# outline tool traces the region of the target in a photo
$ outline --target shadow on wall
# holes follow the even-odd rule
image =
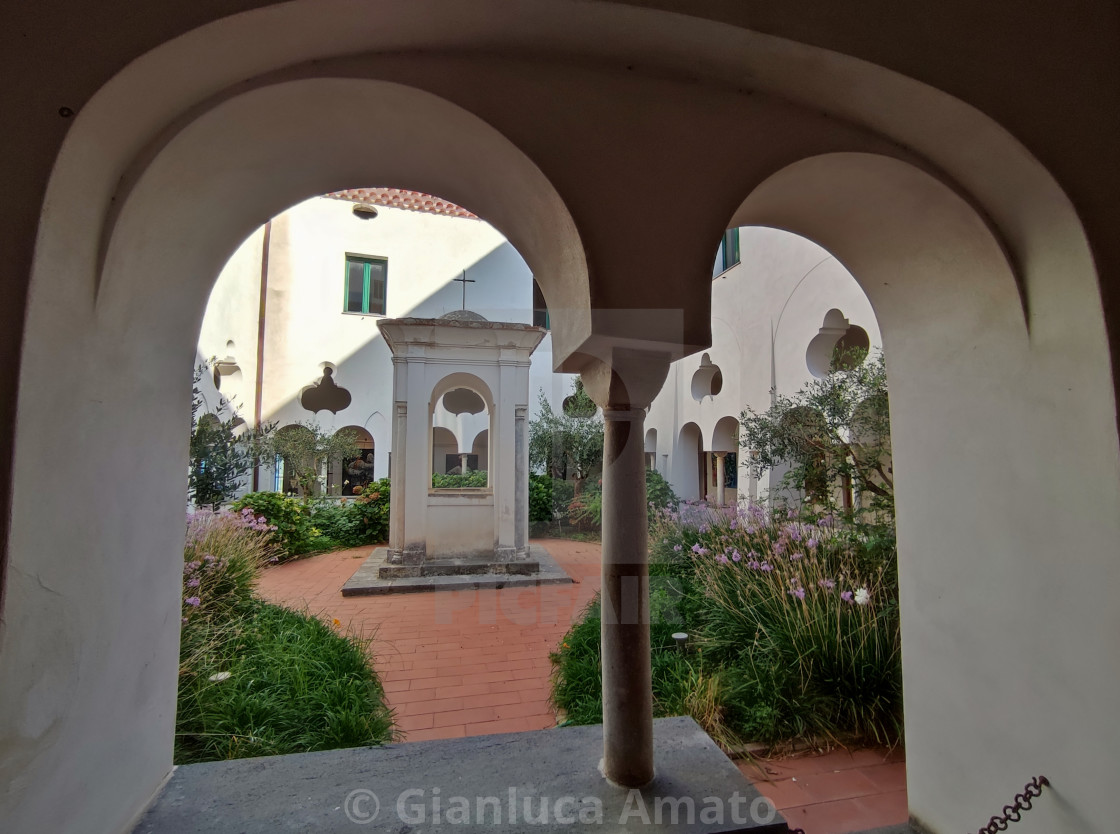
[[[273,405],[262,418],[290,425],[300,421],[315,420],[326,426],[363,426],[372,436],[377,477],[388,477],[390,464],[389,454],[392,444],[390,420],[373,418],[387,413],[392,404],[392,355],[373,322],[378,316],[371,316],[371,336],[347,357],[306,356],[307,364],[317,362],[331,372],[311,381],[279,405]],[[533,323],[533,279],[526,263],[514,247],[505,241],[478,260],[464,267],[466,274],[474,283],[467,284],[466,307],[491,320]],[[441,314],[463,308],[463,285],[454,281],[463,272],[454,272],[444,277],[438,288],[406,310],[393,312],[392,317],[438,318]],[[270,467],[261,467],[260,488],[269,488],[274,481],[266,475]],[[393,271],[390,264],[388,294],[389,307],[392,311]],[[446,444],[449,452],[458,452],[452,439]],[[216,403],[216,391],[206,398],[209,404]],[[324,397],[319,393],[324,384],[330,389]],[[249,409],[250,403],[239,403],[243,412]],[[266,354],[265,364],[277,358]],[[345,401],[344,391],[352,396],[352,401]],[[328,287],[323,292],[332,292],[338,288]]]

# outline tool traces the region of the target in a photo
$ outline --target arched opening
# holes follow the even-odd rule
[[[490,486],[489,432],[494,415],[490,405],[491,395],[482,381],[472,375],[459,373],[443,379],[433,392],[430,420],[432,433],[431,450],[432,489],[484,489]]]
[[[923,171],[899,161],[865,154],[834,154],[795,162],[760,184],[735,213],[734,223],[769,225],[804,235],[834,254],[859,281],[874,308],[880,326],[891,385],[890,427],[893,469],[900,477],[896,492],[899,574],[907,749],[931,761],[952,761],[963,739],[990,733],[992,717],[967,711],[950,734],[939,723],[938,681],[970,679],[981,690],[1012,702],[1016,696],[992,660],[991,647],[1024,647],[1042,636],[1023,605],[998,622],[977,612],[990,610],[993,587],[1019,587],[1014,578],[1023,567],[1023,535],[1031,539],[1033,553],[1059,547],[1057,527],[1022,509],[1045,500],[1044,480],[1019,481],[1013,506],[1002,501],[997,515],[975,513],[993,495],[1006,494],[1006,475],[1025,457],[1078,492],[1080,488],[1057,473],[1070,469],[1032,444],[1037,432],[1061,432],[1062,368],[1070,369],[1070,343],[1057,344],[1024,315],[1023,285],[985,219],[959,195]],[[909,795],[912,814],[935,816],[928,784]],[[1087,280],[1075,293],[1081,310],[1092,319],[1099,304]],[[1047,561],[1039,559],[1030,568],[1060,583]],[[951,580],[955,590],[934,602],[929,591]],[[1027,713],[1013,711],[996,719],[1001,724],[1027,719]],[[960,576],[982,574],[985,579],[960,585]],[[1075,272],[1086,265],[1073,253],[1069,268]],[[1039,410],[1037,398],[1051,403],[1057,411]],[[973,639],[982,622],[986,640]]]
[[[121,487],[92,497],[65,527],[34,534],[42,547],[53,534],[64,540],[127,504],[136,529],[112,525],[99,547],[116,556],[101,566],[122,575],[97,586],[115,589],[99,598],[106,609],[130,611],[129,637],[122,639],[109,619],[79,630],[82,645],[108,647],[103,672],[115,679],[109,686],[157,692],[140,720],[132,706],[118,721],[143,723],[130,766],[137,773],[164,774],[170,762],[179,621],[166,615],[179,604],[185,500],[183,414],[189,414],[189,396],[181,379],[193,361],[200,322],[212,281],[232,251],[264,220],[307,197],[363,183],[390,183],[444,196],[493,222],[525,256],[553,311],[553,345],[584,339],[588,304],[583,249],[568,211],[553,187],[524,153],[481,119],[433,95],[391,83],[356,80],[320,79],[277,84],[224,98],[192,112],[134,160],[98,247],[82,252],[90,274],[97,274],[96,316],[90,312],[94,296],[70,311],[87,319],[90,337],[81,353],[62,363],[74,370],[73,393],[87,386],[108,403],[145,403],[144,410],[124,409],[132,417],[105,419],[75,412],[73,434],[88,438],[91,470],[120,482]],[[59,267],[46,252],[55,248],[47,243],[39,273],[46,285],[58,286]],[[112,656],[118,651],[128,658],[149,658],[120,678]],[[137,446],[171,452],[135,457]],[[70,239],[75,227],[65,219],[60,239]],[[346,123],[347,130],[323,131],[322,125]],[[281,472],[278,488],[295,488]],[[45,237],[54,238],[49,218],[43,225]]]
[[[272,490],[291,496],[305,495],[310,496],[320,494],[319,474],[314,467],[311,457],[295,451],[287,454],[277,453],[274,459],[272,469],[273,477]],[[278,443],[295,447],[301,445],[306,447],[313,433],[304,426],[296,424],[284,426],[278,429],[276,433]]]
[[[489,461],[489,429],[481,429],[474,438],[471,445],[471,455],[479,461]]]
[[[699,368],[694,372],[691,383],[691,390],[693,399],[700,401],[707,397],[713,397],[720,393],[723,387],[723,380],[721,368],[712,362],[708,353],[704,353]]]
[[[736,504],[738,500],[739,474],[739,421],[733,416],[724,416],[717,421],[712,432],[712,466],[714,471],[717,500],[721,505]]]
[[[175,630],[165,622],[175,578],[157,556],[179,547],[181,442],[173,429],[185,414],[183,396],[173,391],[200,298],[186,284],[204,280],[241,234],[300,197],[369,179],[369,165],[396,158],[392,148],[370,146],[396,127],[392,109],[345,94],[318,119],[315,90],[241,115],[234,127],[258,153],[232,154],[195,132],[215,153],[180,158],[141,203],[114,216],[130,230],[110,246],[111,274],[96,267],[101,207],[128,203],[123,193],[198,115],[214,109],[211,92],[259,73],[345,52],[361,73],[360,54],[456,43],[496,50],[513,43],[502,18],[471,34],[451,29],[459,21],[418,12],[401,29],[371,17],[352,30],[308,3],[295,2],[238,15],[178,39],[139,60],[123,46],[105,66],[130,66],[73,121],[41,218],[20,376],[19,425],[12,482],[22,485],[13,507],[5,621],[20,636],[5,642],[5,670],[37,669],[4,686],[12,737],[51,721],[52,731],[20,747],[30,789],[20,801],[20,819],[39,821],[57,810],[56,798],[97,772],[102,800],[85,811],[106,830],[121,829],[168,771],[168,746],[149,741],[166,724]],[[943,425],[900,416],[907,448],[951,451],[907,499],[904,535],[914,546],[906,594],[912,691],[928,700],[909,748],[923,759],[911,808],[939,828],[965,828],[1007,785],[959,774],[1003,774],[1008,762],[1042,759],[1069,774],[1070,806],[1105,825],[1094,773],[1105,772],[1114,735],[1092,732],[1109,710],[1099,695],[1116,689],[1099,612],[1109,612],[1116,536],[1115,405],[1095,272],[1077,213],[1102,226],[1100,193],[1081,186],[1096,160],[1075,161],[1053,126],[1033,127],[1035,85],[1003,108],[994,71],[969,75],[933,58],[936,46],[907,57],[905,43],[844,29],[819,29],[823,50],[687,14],[640,10],[624,4],[586,4],[585,14],[613,15],[590,46],[613,58],[608,39],[643,14],[640,45],[653,67],[701,66],[742,101],[705,97],[713,84],[689,84],[688,93],[705,111],[725,116],[755,98],[733,91],[738,78],[830,114],[842,147],[859,146],[858,125],[882,132],[890,152],[925,155],[924,164],[975,197],[1005,236],[1034,314],[1030,330],[957,345],[944,366],[906,359],[905,316],[893,320],[900,366],[921,372],[892,376],[914,406],[924,397],[936,417],[959,398],[965,405]],[[895,194],[817,183],[787,217],[774,201],[752,221],[798,228],[821,242],[832,236],[809,216],[827,213],[833,234],[896,241],[877,253],[892,269],[858,272],[866,287],[881,287],[884,311],[908,249],[918,261],[943,255],[892,232],[893,220],[882,208]],[[113,484],[47,525],[36,508],[46,476],[39,472],[60,436],[84,437],[97,482]],[[447,136],[448,188],[406,176],[395,181],[447,195],[487,215],[470,197],[480,177],[498,181],[466,135],[433,122],[411,142],[420,151]],[[1073,205],[1045,170],[994,121],[961,100],[874,65],[883,53],[1021,129],[1079,191]],[[1032,672],[1006,673],[1006,657],[1022,657],[1082,684],[1086,697],[1071,700],[1063,687],[1023,687]],[[1080,600],[1043,625],[1027,616],[1053,603],[1050,588],[1067,586],[1071,575],[1086,578]],[[787,134],[797,141],[757,157],[777,165],[830,144],[798,126]],[[526,123],[518,144],[570,158],[571,137],[546,122],[550,145]],[[583,45],[590,20],[574,13],[566,35],[530,16],[552,48]],[[970,297],[948,276],[945,297],[964,310],[987,309],[991,287],[981,280]],[[687,126],[691,113],[652,90],[627,100],[640,110],[643,97]],[[640,150],[645,135],[595,126],[608,143]],[[135,218],[152,214],[152,248],[164,248],[162,264],[142,245]],[[962,522],[938,554],[920,543],[939,541],[948,509]],[[796,38],[805,25],[792,11],[775,19],[774,32]],[[731,206],[726,190],[697,188],[695,205]],[[969,421],[982,430],[968,444],[979,459],[962,467],[961,432]],[[474,101],[502,101],[505,90],[468,80]],[[679,168],[650,165],[646,181],[688,181]],[[95,277],[126,279],[93,308]],[[148,44],[207,19],[216,11],[151,32]],[[708,141],[743,142],[727,119],[709,131]],[[978,355],[980,365],[954,390],[959,358]],[[576,110],[587,77],[564,66]],[[96,557],[83,566],[65,558],[85,539]],[[587,224],[597,240],[619,239],[618,227]],[[217,41],[219,58],[178,73]],[[915,351],[925,354],[932,336],[916,321]],[[135,461],[136,445],[159,449],[164,460]],[[924,232],[941,242],[954,234],[937,219]],[[933,283],[931,307],[915,306],[939,319],[941,284]],[[539,210],[541,201],[510,199],[510,212]],[[90,403],[79,418],[64,415],[63,402]],[[904,214],[915,227],[922,208],[903,198]],[[906,453],[899,463],[920,470],[925,454]],[[837,213],[836,196],[853,194],[849,216]],[[855,271],[858,254],[827,242]],[[720,179],[735,189],[734,166],[718,165]],[[1090,740],[1074,754],[1066,743],[1071,732]],[[539,224],[523,240],[549,239],[548,224]],[[555,248],[559,256],[583,255],[577,242]],[[113,707],[107,692],[141,693]],[[669,161],[680,157],[651,137],[648,142]],[[110,744],[124,745],[113,762],[99,754]],[[53,625],[43,633],[23,624],[37,617]],[[696,259],[707,270],[713,236]],[[79,610],[91,587],[100,606]],[[261,39],[261,17],[280,37]],[[570,176],[573,192],[595,183]],[[972,690],[987,693],[984,705],[969,701]],[[961,566],[977,573],[961,588]],[[1002,329],[1002,300],[990,305]],[[716,46],[701,61],[696,43]],[[1042,553],[1070,553],[1045,565]],[[230,184],[214,191],[206,174]],[[155,294],[149,276],[167,277]],[[1036,507],[1059,505],[1046,519]],[[232,101],[245,87],[219,94]],[[1057,64],[1040,60],[1041,75]]]
[[[679,491],[680,497],[685,500],[700,500],[706,495],[705,482],[706,462],[701,431],[698,425],[690,422],[681,427],[673,457],[673,482]]]
[[[654,427],[646,430],[644,448],[647,469],[653,471],[657,471],[657,431]]]
[[[335,432],[336,435],[344,432],[349,435],[358,450],[358,454],[353,457],[345,457],[340,460],[332,460],[328,462],[327,480],[327,494],[341,496],[360,495],[363,489],[376,479],[376,454],[374,437],[362,426],[347,426]]]

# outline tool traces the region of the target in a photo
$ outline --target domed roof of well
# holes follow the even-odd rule
[[[476,312],[469,310],[453,310],[438,317],[442,320],[462,321],[485,322],[488,320]]]

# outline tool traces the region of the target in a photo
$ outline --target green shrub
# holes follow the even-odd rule
[[[675,508],[680,500],[667,480],[655,470],[647,469],[645,475],[647,502],[652,511],[657,511]],[[650,512],[651,520],[656,516],[656,512]]]
[[[359,544],[383,542],[388,540],[391,496],[389,478],[384,478],[366,486],[361,495],[346,503],[347,511],[354,522],[360,539]]]
[[[529,474],[529,521],[531,526],[551,525],[553,521],[553,479],[546,475],[540,474]]]
[[[574,483],[542,474],[531,474],[529,488],[529,506],[530,524],[539,532],[544,532],[556,525],[562,526],[568,522],[568,508],[574,494]]]
[[[248,508],[255,516],[265,518],[272,529],[273,541],[284,551],[280,561],[311,550],[314,537],[310,504],[275,492],[262,491],[247,494],[232,504],[232,509],[238,513]]]
[[[488,484],[488,473],[483,469],[460,474],[432,474],[432,488],[439,489],[485,488]]]
[[[199,619],[184,626],[181,647],[175,754],[177,764],[381,744],[393,739],[393,714],[384,701],[384,692],[368,658],[366,641],[341,635],[319,619],[254,600],[229,619]]]
[[[845,736],[891,743],[901,734],[901,678],[898,611],[892,528],[839,522],[831,516],[795,518],[792,513],[769,514],[756,507],[746,512],[693,503],[657,512],[652,522],[650,541],[652,671],[656,714],[691,714],[721,744],[749,741],[776,742],[799,738]],[[553,700],[573,724],[601,721],[598,609],[592,606],[574,626],[553,658],[556,665]],[[685,656],[673,650],[670,634],[677,629],[689,633],[691,650]]]

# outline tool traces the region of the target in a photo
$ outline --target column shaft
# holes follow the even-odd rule
[[[612,782],[629,788],[645,785],[653,779],[653,742],[646,495],[644,471],[644,410],[605,408],[603,480],[602,554],[602,650],[604,739],[603,775]]]

